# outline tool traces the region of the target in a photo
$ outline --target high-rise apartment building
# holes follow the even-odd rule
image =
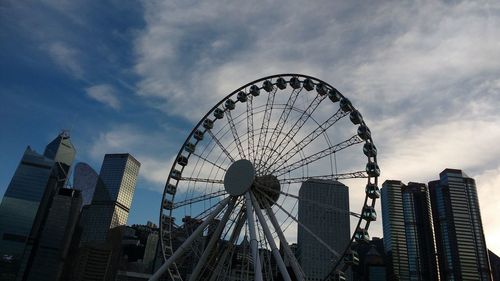
[[[460,170],[454,169],[445,169],[440,175],[440,180],[429,182],[436,239],[439,261],[441,280],[492,280],[488,257],[488,252],[484,236],[475,181]]]
[[[308,180],[302,184],[299,191],[298,220],[332,248],[339,253],[342,253],[350,240],[349,196],[348,187],[337,181],[317,180]],[[308,280],[323,280],[330,272],[332,266],[338,257],[327,249],[313,236],[299,226],[297,242],[298,246],[298,260]],[[331,206],[335,208],[323,208],[319,206]]]
[[[93,198],[92,203],[89,207],[85,215],[84,222],[84,227],[81,242],[102,242],[106,241],[108,231],[112,228],[126,224],[136,185],[137,177],[139,172],[140,164],[136,159],[129,154],[106,154],[102,165]]]
[[[406,185],[400,181],[394,180],[388,180],[383,183],[381,193],[384,240],[384,248],[391,261],[390,266],[390,271],[391,277],[400,280],[414,280],[418,281],[431,280],[438,280],[439,277],[435,251],[435,241],[433,232],[432,215],[429,192],[425,184],[411,182]]]

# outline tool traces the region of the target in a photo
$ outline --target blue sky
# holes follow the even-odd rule
[[[161,192],[173,159],[185,137],[199,119],[212,105],[237,87],[266,75],[295,72],[311,75],[332,83],[355,102],[369,124],[380,153],[382,179],[424,182],[435,179],[444,168],[460,168],[476,179],[488,246],[496,252],[500,252],[500,242],[493,239],[500,236],[498,183],[500,179],[499,148],[500,128],[500,63],[500,4],[496,1],[423,1],[416,3],[341,1],[317,1],[306,4],[296,1],[261,1],[257,3],[229,1],[69,1],[64,0],[20,1],[5,0],[0,3],[0,146],[2,150],[0,177],[0,195],[4,192],[26,146],[30,145],[39,151],[63,129],[69,129],[78,152],[77,161],[85,161],[98,170],[105,153],[129,152],[143,163],[129,221],[136,224],[157,219]],[[380,235],[381,223],[374,229]]]

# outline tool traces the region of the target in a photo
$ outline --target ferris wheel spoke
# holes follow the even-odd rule
[[[181,177],[180,180],[183,181],[197,182],[208,183],[222,184],[224,183],[223,180],[213,179],[202,178],[188,177]]]
[[[226,114],[229,126],[236,144],[241,159],[245,159],[246,158],[245,155],[244,150],[242,146],[241,140],[238,134],[238,132],[234,123],[234,121],[232,117],[231,112],[232,111],[228,110],[227,109]]]
[[[308,106],[302,113],[298,120],[294,123],[292,127],[284,136],[280,143],[276,146],[276,150],[272,150],[270,155],[269,155],[268,159],[273,159],[273,157],[279,158],[288,145],[291,141],[304,125],[314,112],[321,102],[325,99],[326,95],[324,96],[318,94]],[[273,155],[277,153],[278,157]]]
[[[279,157],[276,157],[276,160],[269,165],[268,168],[271,169],[275,164],[277,169],[301,151],[310,144],[333,125],[344,117],[348,115],[348,112],[345,112],[340,109],[337,112],[320,125],[314,130],[301,140],[298,143],[298,145],[292,146],[292,148]]]
[[[359,135],[355,135],[350,138],[333,146],[323,149],[323,150],[301,159],[289,165],[282,167],[286,162],[288,160],[285,160],[280,164],[276,170],[271,173],[277,176],[280,176],[287,173],[319,160],[351,146],[364,142],[365,141],[358,136]],[[301,144],[299,141],[299,145]]]
[[[227,170],[214,162],[196,153],[190,153],[193,155],[210,164],[213,166],[214,166],[224,171],[225,171]]]
[[[260,225],[261,225],[266,239],[270,246],[272,253],[280,271],[284,280],[287,281],[292,281],[289,275],[284,262],[278,249],[276,245],[272,234],[266,222],[266,220],[261,210],[260,206],[255,197],[251,192],[250,194],[251,200],[259,221]]]
[[[285,124],[293,108],[299,94],[302,91],[303,87],[298,88],[293,90],[288,99],[286,104],[285,104],[281,113],[277,124],[273,130],[269,141],[265,148],[266,150],[271,152],[275,149],[278,139],[281,134]]]
[[[174,204],[173,209],[176,209],[184,206],[189,205],[203,201],[204,201],[222,196],[227,194],[225,190],[221,190],[207,194],[203,194],[203,195],[187,199],[182,201],[176,202]]]
[[[329,204],[326,204],[318,202],[317,201],[304,198],[300,198],[299,196],[289,193],[282,191],[278,191],[271,188],[269,188],[263,185],[258,184],[257,186],[258,188],[265,189],[267,192],[278,193],[287,197],[290,197],[295,199],[313,204],[321,208],[341,213],[346,213],[354,217],[359,218],[361,217],[361,215],[357,213],[349,211],[344,210],[339,208],[336,208]]]
[[[237,197],[232,197],[222,218],[218,223],[217,227],[204,250],[204,251],[201,257],[198,261],[193,271],[189,280],[192,281],[198,280],[198,277],[202,269],[210,255],[213,247],[218,240],[233,210],[236,203]]]
[[[209,134],[219,147],[224,153],[231,162],[232,162],[236,161],[234,159],[227,150],[222,144],[218,138],[214,135],[212,131],[207,129],[206,132],[210,133]]]
[[[264,113],[264,116],[262,120],[257,148],[257,153],[256,160],[253,162],[258,164],[256,166],[260,166],[261,161],[262,161],[265,150],[264,148],[266,143],[267,135],[270,121],[272,113],[275,96],[276,90],[277,92],[277,87],[273,87],[273,89],[269,92]]]
[[[255,155],[254,139],[253,112],[253,97],[250,93],[248,96],[247,105],[247,112],[246,110],[247,116],[246,120],[247,122],[247,133],[248,137],[247,142],[248,149],[249,159],[254,159]]]
[[[301,227],[320,243],[333,254],[337,257],[341,257],[339,253],[333,249],[325,242],[306,226],[302,223],[294,216],[284,208],[276,202],[273,204],[275,205],[290,218],[293,220]],[[262,192],[260,194],[267,198],[268,201],[272,202],[272,199],[266,194]]]
[[[179,247],[159,269],[154,274],[149,280],[154,281],[159,280],[168,269],[172,263],[174,263],[177,259],[183,255],[183,253],[189,250],[190,246],[195,240],[211,222],[227,205],[229,202],[230,196],[219,203],[215,209],[196,229]]]
[[[355,171],[357,172],[343,173],[324,175],[319,175],[311,176],[299,177],[293,178],[279,179],[280,184],[300,183],[305,182],[305,181],[310,179],[327,180],[340,180],[344,179],[365,178],[369,178],[368,174],[364,171]]]

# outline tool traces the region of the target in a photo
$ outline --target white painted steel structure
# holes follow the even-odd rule
[[[373,207],[379,195],[377,181],[380,172],[377,163],[377,150],[372,140],[371,133],[361,114],[346,97],[331,85],[314,77],[297,74],[281,74],[263,78],[242,86],[217,103],[196,125],[182,146],[170,171],[164,191],[160,213],[160,239],[165,262],[150,280],[211,280],[276,280],[278,276],[284,280],[307,280],[289,245],[296,229],[301,227],[338,258],[332,263],[324,280],[344,280],[344,272],[352,263],[349,258],[357,245],[368,239],[367,229],[376,216]],[[298,192],[301,183],[309,179],[350,181],[351,189],[361,185],[366,194],[359,213],[348,212],[358,220],[349,244],[343,252],[335,251],[297,219]],[[307,202],[331,211],[346,212],[322,202]],[[175,224],[183,217],[184,225]]]

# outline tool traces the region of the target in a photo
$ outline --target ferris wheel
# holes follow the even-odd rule
[[[333,256],[322,280],[345,280],[345,272],[359,261],[356,251],[356,246],[369,240],[368,229],[371,222],[376,220],[375,203],[379,197],[378,180],[377,150],[372,140],[371,133],[361,114],[346,97],[331,85],[314,77],[298,74],[280,74],[259,79],[243,86],[228,95],[207,112],[192,130],[177,154],[166,182],[160,213],[160,240],[164,263],[150,280],[245,280],[274,280],[279,275],[284,280],[304,280],[308,277],[301,266],[300,257],[291,244],[295,242],[298,228],[305,232]],[[334,249],[305,222],[297,218],[301,199],[318,209],[347,214],[352,222],[352,229],[343,249]],[[359,213],[339,208],[332,204],[301,198],[298,194],[302,184],[311,180],[323,183],[341,182],[349,186],[352,201],[358,199]],[[324,224],[336,224],[330,220]]]

